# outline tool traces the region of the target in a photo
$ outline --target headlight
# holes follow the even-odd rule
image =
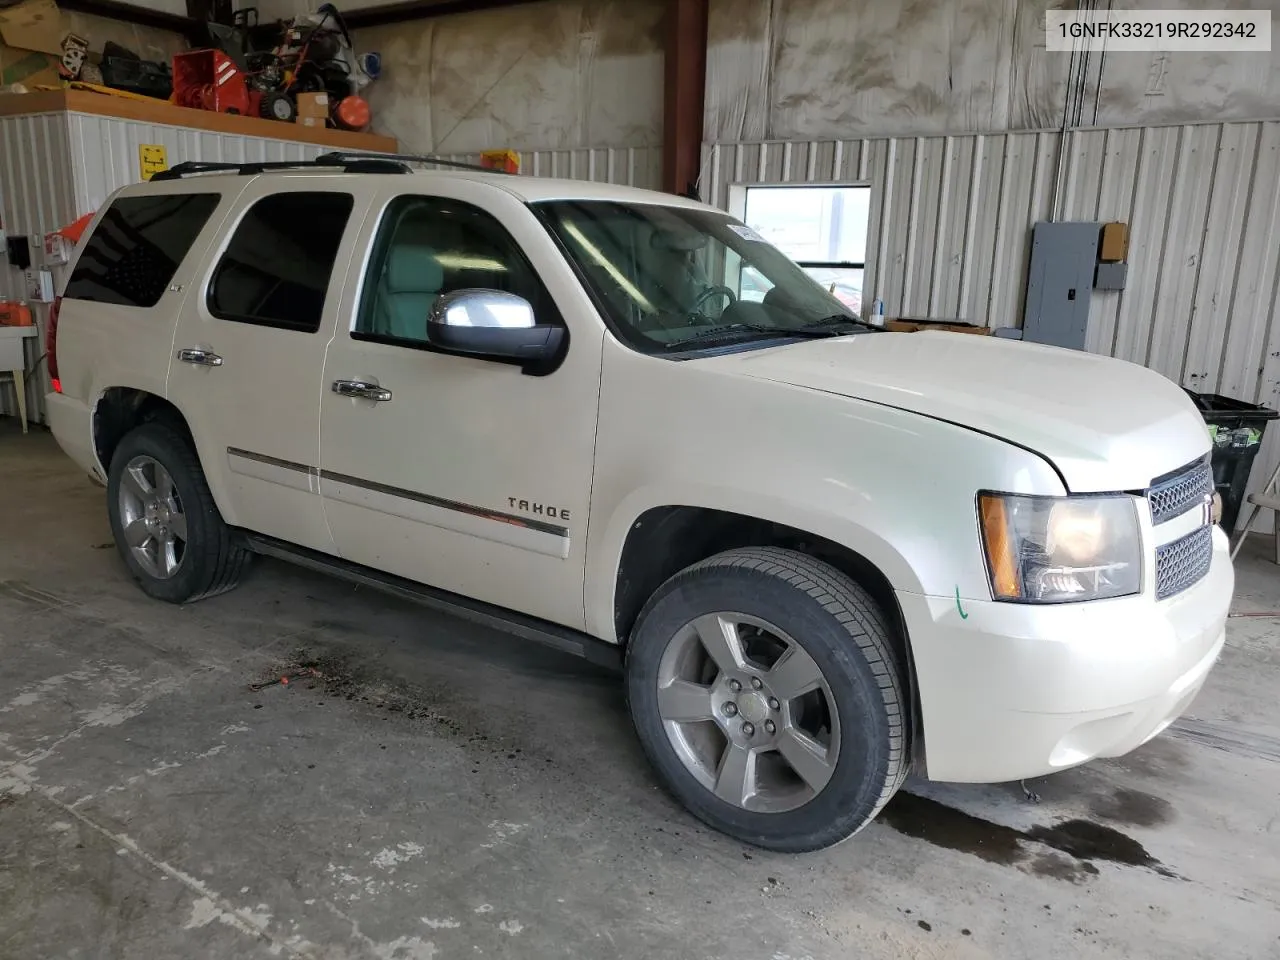
[[[979,496],[980,523],[994,598],[1029,603],[1054,603],[1089,600],[1135,594],[1141,590],[1141,548],[1138,519],[1132,496],[1037,497],[984,493]]]

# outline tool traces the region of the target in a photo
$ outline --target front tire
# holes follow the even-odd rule
[[[167,425],[153,421],[133,429],[121,441],[113,454],[108,473],[108,513],[117,549],[136,582],[149,596],[172,603],[186,603],[231,590],[238,582],[251,556],[247,550],[236,544],[213,499],[197,457],[186,439]]]
[[[803,553],[772,547],[731,550],[685,569],[659,588],[641,613],[627,651],[628,704],[643,747],[665,785],[697,817],[718,830],[753,845],[786,853],[821,849],[850,837],[868,824],[899,788],[909,768],[903,671],[890,640],[890,623],[867,592],[839,571]]]

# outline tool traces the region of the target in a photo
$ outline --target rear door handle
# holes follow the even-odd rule
[[[332,386],[333,392],[343,396],[370,400],[378,402],[385,402],[392,400],[392,392],[375,384],[364,381],[348,380],[336,380]]]
[[[223,365],[223,358],[212,352],[197,348],[182,348],[177,353],[178,359],[187,363],[214,367]]]

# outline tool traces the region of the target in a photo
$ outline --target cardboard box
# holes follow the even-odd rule
[[[322,120],[327,120],[329,113],[329,98],[327,93],[302,93],[297,95],[297,116],[300,122],[303,118],[318,118]]]
[[[1125,261],[1127,257],[1128,237],[1126,224],[1121,222],[1111,222],[1103,225],[1101,235],[1098,258],[1102,263],[1115,263]]]
[[[63,52],[63,39],[67,32],[61,13],[54,0],[26,0],[13,7],[0,8],[0,37],[5,45],[21,50],[40,52],[51,55],[60,60]]]
[[[982,335],[990,335],[992,331],[990,327],[982,327],[959,322],[952,322],[921,319],[904,319],[885,320],[883,329],[893,332],[913,332],[934,330]]]
[[[43,53],[16,49],[0,43],[0,91],[18,83],[28,92],[35,92],[36,86],[59,86],[62,80],[58,70],[59,58]]]
[[[325,128],[327,124],[327,118],[321,117],[303,116],[299,115],[296,119],[296,123],[303,126],[317,128]]]

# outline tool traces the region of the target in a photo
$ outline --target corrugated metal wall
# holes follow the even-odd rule
[[[70,114],[70,141],[77,146],[73,157],[77,202],[84,212],[96,208],[117,188],[139,180],[138,147],[143,144],[164,144],[170,165],[186,160],[226,162],[283,161],[310,159],[333,149],[323,146],[223,134],[186,128],[150,124],[91,115]],[[527,175],[579,179],[658,189],[661,181],[661,148],[636,147],[530,151],[521,153],[521,172]],[[479,153],[448,155],[446,159],[479,164]]]
[[[71,164],[74,154],[65,117],[58,115],[0,117],[0,220],[7,236],[41,237],[78,217]],[[41,335],[25,341],[28,371],[27,386],[28,417],[36,422],[43,421],[43,396],[48,387],[43,365],[37,363],[43,351],[44,307],[33,307]],[[23,273],[11,266],[7,259],[0,259],[0,299],[25,299]],[[16,414],[14,386],[6,375],[0,387],[0,413]],[[40,262],[41,250],[32,249],[32,263]]]
[[[38,115],[0,118],[0,215],[6,235],[42,235],[68,223],[78,215],[74,192],[72,166],[73,157],[65,118],[57,115]],[[20,299],[23,295],[22,274],[3,260],[0,264],[0,297]]]
[[[520,158],[520,172],[525,175],[554,178],[565,178],[610,183],[653,190],[661,190],[662,156],[661,147],[621,147],[617,148],[590,148],[555,150],[517,151]],[[479,153],[445,155],[444,159],[470,163],[480,163]]]
[[[728,210],[732,186],[756,183],[869,183],[872,189],[864,298],[882,297],[887,315],[958,317],[999,326],[1021,326],[1031,225],[1052,216],[1057,195],[1060,220],[1127,221],[1131,235],[1127,290],[1093,295],[1088,349],[1149,366],[1194,390],[1220,393],[1273,407],[1280,406],[1280,186],[1280,121],[1077,130],[1067,132],[1059,182],[1059,132],[710,145],[704,149],[703,195]],[[1254,468],[1253,483],[1260,483],[1280,459],[1280,431],[1272,431]]]
[[[140,180],[139,146],[146,144],[164,145],[170,166],[188,160],[216,162],[292,161],[309,159],[333,149],[319,145],[218,133],[190,128],[152,124],[94,115],[68,114],[71,143],[75,146],[74,173],[79,214],[97,209],[113,191]]]
[[[12,235],[27,235],[34,241],[100,206],[113,191],[140,179],[138,147],[143,144],[164,144],[170,164],[191,159],[231,162],[306,159],[329,148],[300,143],[239,136],[83,114],[54,113],[0,118],[0,208],[5,230]],[[40,363],[47,307],[35,305],[33,309],[41,335],[27,342],[28,366],[34,374],[28,378],[28,415],[35,423],[44,421],[43,395],[49,389],[46,368]],[[0,297],[24,299],[21,272],[0,261]],[[15,414],[13,389],[7,380],[0,388],[0,413]],[[61,287],[63,269],[54,268],[55,285]],[[42,255],[35,249],[32,261],[39,263]]]

